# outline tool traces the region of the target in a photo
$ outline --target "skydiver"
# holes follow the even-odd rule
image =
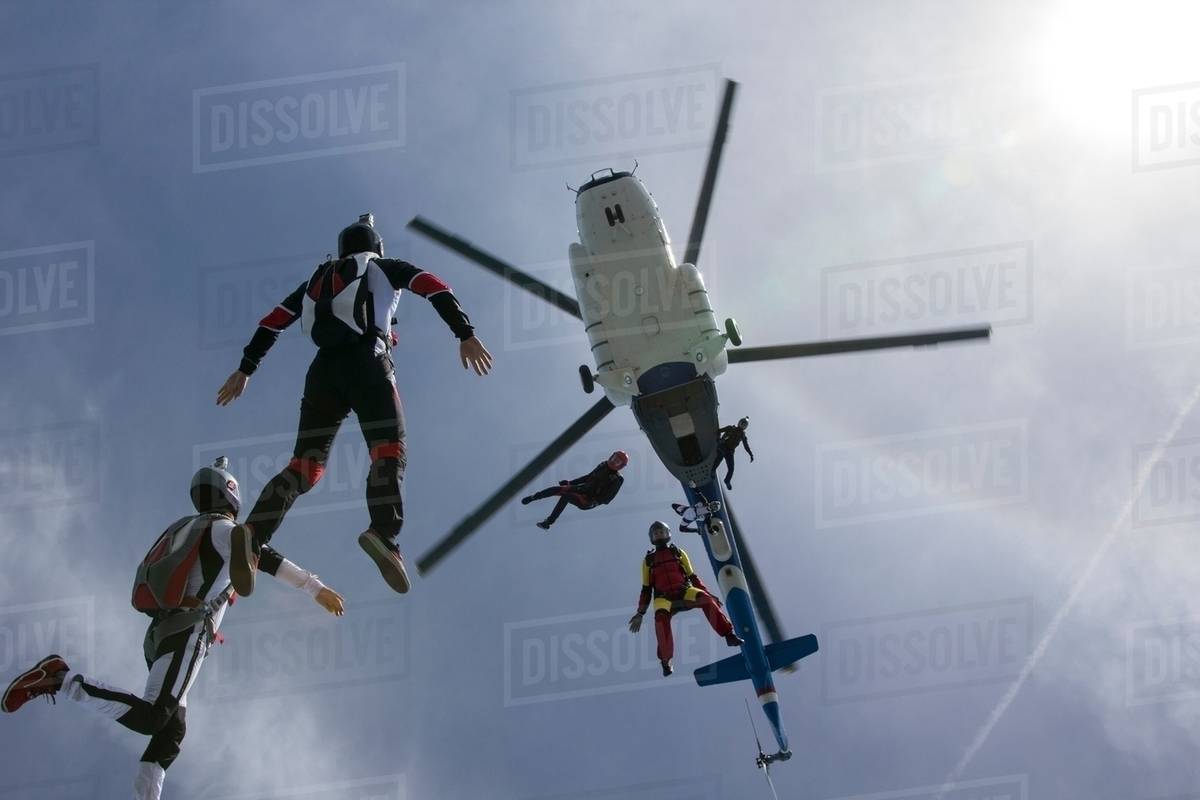
[[[727,489],[732,490],[731,478],[734,472],[734,459],[736,451],[739,445],[743,446],[753,463],[755,457],[750,447],[746,432],[749,425],[749,417],[742,417],[737,424],[720,428],[718,432],[718,457],[713,466],[713,475],[715,476],[719,463],[723,460],[727,468],[724,482]]]
[[[403,524],[403,479],[406,466],[405,425],[391,354],[397,338],[391,327],[401,292],[406,288],[427,299],[459,341],[460,362],[481,376],[489,373],[493,361],[448,285],[435,275],[404,261],[383,258],[383,241],[374,228],[374,217],[369,213],[339,233],[338,258],[326,261],[263,319],[243,353],[239,368],[227,379],[217,394],[217,405],[227,405],[243,393],[249,379],[283,330],[299,319],[318,350],[308,370],[301,405],[298,433],[291,462],[266,485],[245,522],[234,529],[230,574],[236,591],[243,595],[252,594],[260,547],[268,543],[296,498],[310,490],[320,480],[337,431],[351,410],[356,414],[371,457],[365,495],[371,524],[358,538],[359,545],[376,564],[388,585],[399,594],[407,592],[411,585],[396,540]]]
[[[157,541],[142,564],[157,564],[158,570],[140,567],[134,589],[134,607],[152,615],[143,646],[149,674],[142,697],[74,671],[59,655],[48,656],[13,680],[0,701],[0,711],[11,714],[38,696],[53,701],[59,693],[113,719],[125,727],[150,738],[134,782],[134,800],[159,800],[167,769],[179,755],[186,728],[187,697],[233,597],[228,572],[232,532],[241,503],[237,482],[220,460],[216,465],[198,470],[193,477],[190,492],[197,514],[184,517],[170,526]],[[344,611],[343,598],[323,584],[317,576],[298,567],[267,547],[261,555],[261,568],[279,580],[312,596],[321,607],[340,618]]]
[[[701,520],[707,521],[714,513],[720,510],[721,506],[720,501],[705,502],[701,501],[692,506],[675,503],[670,507],[681,517],[679,532],[696,533],[701,532],[699,525]]]
[[[642,564],[642,587],[637,611],[628,624],[632,634],[640,631],[644,615],[653,597],[657,651],[664,677],[672,675],[673,641],[671,619],[674,613],[694,608],[702,609],[713,630],[732,647],[739,647],[745,642],[734,632],[732,623],[722,610],[720,601],[709,592],[693,569],[686,552],[671,543],[670,529],[664,522],[656,521],[649,527],[649,536],[653,547],[647,552]]]
[[[538,527],[548,531],[569,503],[583,510],[589,510],[599,505],[606,505],[614,499],[623,483],[623,477],[618,473],[628,464],[628,455],[623,451],[617,450],[589,473],[570,481],[560,481],[557,486],[548,488],[522,498],[521,503],[526,506],[533,501],[558,496],[558,502],[547,518],[537,523]]]

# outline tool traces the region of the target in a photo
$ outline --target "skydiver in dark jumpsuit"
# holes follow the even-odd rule
[[[338,258],[327,261],[261,321],[238,366],[218,392],[217,403],[225,406],[243,393],[249,379],[281,332],[298,319],[318,349],[307,373],[300,409],[299,428],[291,462],[267,484],[244,523],[233,528],[230,579],[239,595],[252,593],[261,548],[267,544],[298,496],[311,490],[323,474],[336,433],[351,410],[356,414],[369,451],[370,465],[365,492],[371,525],[358,537],[359,546],[373,559],[390,588],[402,594],[411,586],[396,541],[403,523],[403,479],[407,462],[404,420],[391,353],[396,337],[391,325],[401,292],[406,289],[428,300],[459,341],[459,356],[464,367],[486,376],[493,361],[449,287],[440,278],[407,262],[383,257],[383,241],[374,229],[372,215],[366,214],[338,234]]]
[[[734,472],[734,460],[736,451],[739,445],[744,447],[752,463],[755,457],[750,447],[746,433],[749,425],[749,417],[742,417],[736,425],[721,427],[718,432],[718,457],[713,466],[713,475],[715,475],[719,465],[723,459],[727,469],[724,482],[727,489],[732,490],[731,478]]]
[[[628,464],[628,454],[619,450],[612,453],[606,461],[601,463],[588,474],[570,481],[560,481],[559,485],[545,489],[521,499],[524,506],[534,501],[557,496],[559,500],[549,516],[536,526],[548,531],[569,503],[583,510],[587,510],[610,503],[614,499],[624,480],[618,473]]]

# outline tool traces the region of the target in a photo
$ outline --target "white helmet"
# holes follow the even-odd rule
[[[240,511],[241,501],[238,482],[228,470],[228,458],[222,455],[214,461],[213,465],[200,468],[194,475],[191,482],[190,495],[196,510],[202,513],[229,511],[236,517]]]

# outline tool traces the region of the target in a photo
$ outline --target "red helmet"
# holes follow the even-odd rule
[[[628,463],[629,459],[628,454],[621,450],[616,450],[608,458],[607,463],[612,469],[617,470],[623,469]]]

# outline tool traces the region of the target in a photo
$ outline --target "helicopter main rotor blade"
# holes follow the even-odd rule
[[[938,344],[990,338],[991,326],[982,327],[954,329],[891,336],[858,338],[795,344],[754,347],[731,348],[727,351],[730,364],[816,356],[897,348],[934,346]]]
[[[448,232],[419,216],[408,222],[408,227],[450,249],[515,285],[556,306],[565,312],[577,318],[581,318],[578,302],[574,299],[527,273],[476,247],[464,239]]]
[[[615,406],[605,397],[599,400],[476,509],[466,517],[448,534],[417,560],[417,569],[420,574],[426,574],[474,533],[534,478],[601,421]]]
[[[697,204],[685,248],[684,262],[697,265],[701,244],[706,226],[717,175],[727,135],[737,83],[727,79],[724,84],[723,97],[715,128]]]
[[[752,601],[766,631],[768,639],[772,643],[783,641],[785,637],[774,608],[765,590],[761,575],[751,553],[744,531],[736,519],[733,508],[726,495],[724,501],[727,514],[731,525]]]

